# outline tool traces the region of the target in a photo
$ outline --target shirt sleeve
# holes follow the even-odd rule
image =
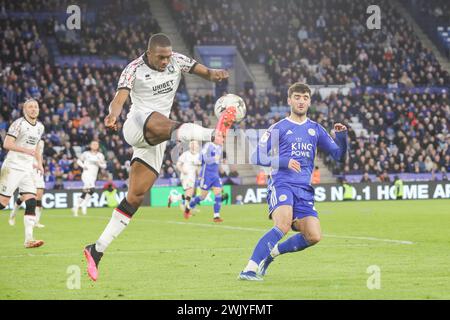
[[[203,148],[202,153],[202,158],[206,164],[210,164],[217,163],[216,158],[216,148],[210,143],[209,143]]]
[[[182,72],[189,73],[191,73],[194,67],[197,63],[197,61],[182,54],[174,52],[172,56],[173,58],[180,68]]]
[[[8,130],[7,135],[16,138],[19,136],[21,129],[21,119],[16,119],[11,125]]]
[[[318,147],[323,151],[327,153],[333,157],[336,161],[343,162],[345,159],[347,148],[347,131],[340,132],[336,132],[336,141],[330,135],[323,127],[324,126],[319,125],[318,132],[319,130],[318,137]]]
[[[278,128],[272,125],[261,137],[257,145],[256,149],[253,153],[251,157],[251,163],[257,165],[275,168],[287,168],[290,159],[285,157],[280,157],[279,154],[280,133]]]
[[[122,89],[132,90],[136,76],[136,72],[138,64],[136,62],[132,62],[123,70],[121,75],[117,86],[117,90]]]

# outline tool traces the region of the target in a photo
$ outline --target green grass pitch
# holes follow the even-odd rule
[[[304,251],[278,257],[269,269],[264,281],[259,283],[238,281],[236,277],[245,265],[257,240],[272,225],[266,214],[267,205],[226,206],[222,208],[223,223],[219,225],[212,223],[212,207],[200,207],[201,212],[185,221],[179,208],[141,208],[125,231],[108,249],[100,265],[99,279],[95,284],[87,277],[82,249],[85,245],[94,242],[102,232],[111,215],[111,209],[90,209],[87,216],[72,217],[70,210],[44,210],[42,221],[47,227],[35,230],[36,238],[45,240],[47,244],[37,249],[23,249],[23,220],[21,211],[15,228],[7,225],[8,211],[3,211],[0,216],[0,299],[243,299],[450,299],[450,200],[417,200],[413,201],[386,201],[323,203],[317,203],[324,236],[319,244]],[[376,276],[368,272],[370,265],[379,270],[380,289],[369,289],[367,283]],[[77,270],[80,270],[80,288],[76,289]]]

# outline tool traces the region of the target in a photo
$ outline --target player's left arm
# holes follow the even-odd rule
[[[191,70],[191,74],[192,73],[199,76],[204,79],[214,82],[219,82],[223,80],[228,79],[229,75],[228,71],[223,69],[212,69],[205,66],[201,64],[197,63],[198,64],[195,64]]]
[[[37,161],[37,169],[42,173],[40,174],[44,174],[43,161],[43,157],[42,155],[43,153],[41,149],[40,143],[39,142],[36,146],[35,153],[35,157]]]
[[[99,161],[98,162],[98,166],[103,169],[106,169],[107,165],[104,157],[103,154],[102,154]]]
[[[346,126],[340,123],[335,123],[334,128],[336,138],[334,140],[331,136],[321,125],[319,125],[318,140],[318,147],[322,150],[331,155],[335,160],[339,162],[344,162],[347,151],[347,130]]]

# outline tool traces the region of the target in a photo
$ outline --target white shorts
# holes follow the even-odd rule
[[[167,142],[166,141],[154,146],[149,145],[144,138],[144,124],[153,111],[149,113],[134,112],[129,114],[128,117],[123,126],[123,134],[126,141],[129,144],[133,147],[133,154],[131,162],[136,161],[143,163],[145,165],[156,174],[159,175],[164,157],[164,154]]]
[[[81,179],[83,183],[83,189],[86,189],[95,188],[96,178],[91,175],[83,173],[81,177]]]
[[[34,172],[35,184],[37,189],[45,189],[45,184],[44,177],[41,173],[36,170]]]
[[[12,197],[16,189],[18,188],[20,194],[32,194],[36,195],[36,187],[34,175],[34,171],[24,171],[11,168],[7,166],[3,165],[1,169],[0,176],[0,194],[7,197]]]
[[[186,190],[190,188],[194,188],[195,187],[195,183],[196,179],[195,175],[188,175],[180,177],[181,183],[184,190]]]

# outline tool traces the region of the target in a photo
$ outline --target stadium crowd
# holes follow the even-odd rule
[[[222,3],[215,9],[211,9],[218,0],[178,1],[172,3],[189,44],[236,43],[248,62],[264,62],[277,85],[275,92],[257,93],[252,89],[237,93],[243,97],[247,106],[247,118],[239,124],[239,128],[266,128],[285,116],[285,112],[273,112],[273,107],[286,105],[286,86],[289,82],[303,80],[310,84],[351,82],[356,89],[371,83],[389,88],[408,88],[421,85],[449,86],[448,74],[441,70],[430,51],[422,46],[394,11],[386,17],[392,24],[391,34],[362,30],[357,24],[355,14],[358,4],[344,0],[337,0],[328,8],[321,2],[292,1],[279,3],[275,7],[273,1],[255,1],[263,10],[256,10],[253,19],[242,19],[254,1]],[[75,181],[80,179],[81,171],[76,162],[76,152],[84,149],[92,139],[98,139],[107,161],[107,169],[100,171],[100,179],[127,179],[132,150],[123,139],[120,124],[118,132],[106,131],[103,123],[122,68],[108,65],[56,65],[52,59],[52,53],[47,44],[49,38],[58,38],[55,19],[37,21],[33,17],[4,19],[8,11],[45,11],[65,5],[65,1],[59,0],[10,2],[3,0],[0,4],[0,96],[0,135],[3,139],[7,129],[13,120],[21,116],[21,104],[28,96],[37,99],[41,108],[40,119],[46,128],[45,139],[46,144],[44,161],[46,180],[62,187],[62,181]],[[359,135],[350,128],[350,156],[342,168],[335,168],[335,173],[354,174],[370,173],[415,172],[450,171],[449,101],[448,93],[420,94],[406,93],[366,93],[362,91],[345,96],[335,93],[323,99],[319,94],[314,94],[310,117],[328,128],[338,121],[348,121],[352,117],[358,117],[366,131]],[[86,37],[95,39],[96,52],[92,53],[124,56],[130,61],[141,53],[151,31],[158,32],[159,28],[152,17],[141,26],[140,18],[151,17],[151,13],[139,7],[144,0],[135,0],[135,11],[126,11],[138,18],[137,26],[127,39],[116,34],[112,30],[123,30],[121,23],[113,19],[104,19],[96,31],[99,38],[88,33]],[[180,121],[196,121],[210,128],[215,97],[193,95],[187,107],[175,100],[170,118]],[[277,19],[265,19],[265,9],[271,15],[286,14],[289,27],[282,37],[258,36],[259,32],[266,35],[274,34],[281,26]],[[174,178],[178,175],[169,153],[174,143],[169,143],[161,177]],[[113,1],[98,16],[112,17],[128,7],[125,1]],[[60,52],[88,53],[91,47],[87,41],[81,41],[74,52],[59,42]],[[239,175],[232,165],[223,166],[222,177]],[[348,13],[338,10],[331,16],[331,9],[344,3],[349,5]],[[243,13],[230,16],[234,19],[219,19],[217,15],[236,11]],[[233,31],[230,39],[220,35],[224,27]],[[326,28],[317,28],[315,16],[325,21]],[[298,66],[293,63],[300,57],[305,60]],[[0,154],[0,163],[5,157],[3,149]],[[81,1],[80,6],[88,6],[88,1]],[[305,21],[303,28],[296,19]],[[346,65],[352,65],[349,69],[341,68]],[[128,106],[122,114],[123,120]]]
[[[275,86],[283,90],[296,80],[313,85],[336,84],[349,84],[353,86],[370,86],[407,87],[433,85],[441,86],[450,85],[450,76],[438,63],[431,50],[423,45],[416,36],[411,27],[388,1],[379,1],[379,6],[383,8],[383,28],[379,30],[369,30],[365,24],[367,19],[366,8],[372,3],[368,1],[337,0],[333,1],[293,1],[257,0],[225,2],[218,0],[172,0],[171,6],[184,38],[189,45],[235,44],[247,62],[264,64]]]

